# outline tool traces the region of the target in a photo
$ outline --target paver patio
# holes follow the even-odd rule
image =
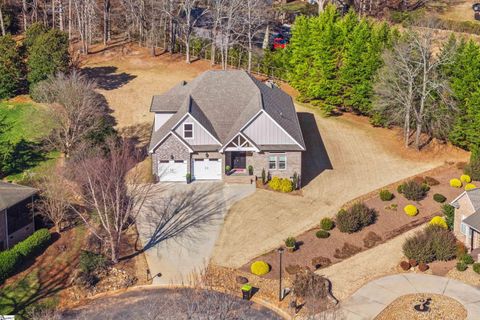
[[[468,285],[452,279],[437,276],[422,274],[396,274],[377,279],[368,283],[357,291],[349,298],[340,303],[341,319],[350,320],[368,320],[373,319],[384,309],[397,298],[409,294],[424,293],[441,294],[454,299],[461,303],[467,311],[467,319],[480,319],[480,289]]]

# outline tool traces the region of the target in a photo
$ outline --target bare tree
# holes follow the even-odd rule
[[[208,8],[201,8],[202,12],[199,15],[195,16],[193,14],[194,9],[196,9],[200,1],[198,0],[183,0],[181,3],[182,18],[183,34],[184,41],[186,48],[186,62],[189,63],[191,62],[190,53],[190,47],[192,34],[197,22],[208,12]]]
[[[62,167],[57,167],[49,172],[48,172],[40,178],[37,187],[40,191],[40,198],[35,202],[35,206],[38,211],[55,225],[56,232],[60,233],[62,230],[62,223],[65,222],[69,212],[70,206],[73,201],[73,193],[67,181],[64,176]]]
[[[64,153],[66,158],[70,156],[75,147],[90,134],[99,128],[103,118],[106,107],[100,95],[94,91],[96,84],[77,72],[73,72],[69,75],[59,74],[40,83],[34,89],[33,96],[39,101],[52,104],[50,113],[50,117],[55,125],[51,133],[47,138],[47,142],[56,149]]]
[[[245,30],[241,33],[244,33],[247,41],[248,59],[248,72],[252,71],[251,70],[252,64],[252,56],[254,44],[254,39],[258,36],[259,32],[266,28],[266,26],[268,23],[268,19],[270,10],[270,6],[268,1],[264,0],[245,0],[243,4],[244,8],[242,16],[243,23],[240,25],[243,25]]]
[[[5,36],[6,34],[5,26],[4,23],[2,7],[2,1],[0,1],[0,28],[2,36]]]
[[[151,185],[143,183],[142,173],[136,165],[140,158],[140,153],[134,149],[131,144],[123,140],[117,141],[112,138],[106,141],[105,150],[99,148],[90,152],[81,153],[78,159],[69,163],[72,175],[81,190],[79,194],[81,201],[90,213],[85,212],[75,207],[71,207],[79,216],[95,236],[110,248],[111,260],[115,263],[119,262],[120,252],[120,246],[127,228],[134,223],[136,218],[151,190]]]

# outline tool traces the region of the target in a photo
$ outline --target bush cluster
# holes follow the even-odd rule
[[[338,212],[336,216],[336,223],[338,227],[341,232],[350,233],[356,232],[369,225],[374,223],[376,219],[377,215],[375,210],[370,208],[363,203],[359,202],[360,203],[356,203],[346,210],[343,209]]]
[[[449,230],[452,230],[453,228],[454,221],[455,209],[452,205],[448,204],[446,204],[442,206],[442,211],[445,217],[445,221],[447,225]]]
[[[46,229],[39,229],[30,236],[17,244],[11,249],[0,252],[0,282],[2,282],[6,279],[12,274],[23,259],[37,253],[41,250],[47,246],[50,241],[51,237],[50,232]]]
[[[447,261],[455,257],[456,253],[456,238],[451,232],[441,227],[433,225],[430,225],[422,231],[407,239],[403,245],[403,252],[406,257],[410,259],[414,259],[419,262],[428,263],[436,260]]]
[[[324,231],[329,231],[333,229],[334,227],[334,223],[332,219],[327,217],[326,217],[321,220],[320,225],[321,229],[326,230]]]
[[[471,190],[477,188],[475,184],[471,183],[469,183],[465,185],[465,189],[466,191]]]
[[[451,179],[450,182],[449,181],[451,187],[460,188],[462,187],[462,183],[461,180],[454,178],[455,179]]]
[[[431,225],[433,225],[441,227],[445,229],[448,229],[448,226],[444,218],[440,216],[436,216],[432,218],[429,223]]]
[[[294,188],[293,187],[293,182],[289,179],[285,178],[273,177],[268,183],[269,187],[273,190],[282,192],[287,193],[292,192]]]
[[[435,201],[439,203],[444,203],[446,201],[446,197],[444,195],[436,193],[436,194],[433,195],[434,202]]]
[[[402,193],[406,199],[414,201],[418,201],[423,199],[426,195],[429,190],[429,186],[427,184],[423,183],[421,184],[414,180],[411,180],[401,185],[401,189]]]
[[[472,180],[470,176],[466,174],[463,174],[462,176],[461,174],[460,181],[466,183],[470,183]]]
[[[82,272],[87,273],[91,273],[98,270],[103,269],[106,267],[107,261],[106,257],[101,254],[99,254],[89,251],[82,251],[80,255],[79,267]]]
[[[379,194],[381,200],[384,201],[391,201],[394,197],[394,196],[390,191],[385,189],[386,190],[381,190]]]
[[[262,261],[256,261],[252,263],[250,269],[252,274],[259,276],[267,274],[270,270],[270,267],[266,262]]]
[[[418,208],[417,210],[416,206],[410,204],[404,207],[404,211],[407,215],[412,216],[416,216],[418,213]]]

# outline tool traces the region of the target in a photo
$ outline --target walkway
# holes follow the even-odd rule
[[[419,293],[427,293],[442,294],[457,300],[466,308],[468,314],[467,319],[480,319],[480,289],[449,278],[422,274],[405,273],[383,277],[368,283],[357,291],[349,298],[341,303],[342,319],[349,320],[371,320],[396,299],[403,295]]]

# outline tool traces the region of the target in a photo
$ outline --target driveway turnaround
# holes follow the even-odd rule
[[[193,273],[198,273],[208,264],[215,244],[223,224],[224,217],[230,206],[236,201],[251,194],[255,191],[255,186],[246,184],[241,185],[227,184],[220,182],[195,182],[191,184],[157,184],[151,197],[146,203],[137,220],[137,226],[146,255],[148,266],[153,279],[153,284],[180,284],[188,282]]]
[[[341,319],[350,320],[368,320],[373,319],[392,302],[399,297],[410,294],[423,293],[441,294],[454,299],[461,303],[467,311],[467,319],[480,319],[480,289],[449,278],[430,275],[406,273],[388,276],[372,281],[361,288],[349,298],[340,304],[340,308],[342,315]]]

